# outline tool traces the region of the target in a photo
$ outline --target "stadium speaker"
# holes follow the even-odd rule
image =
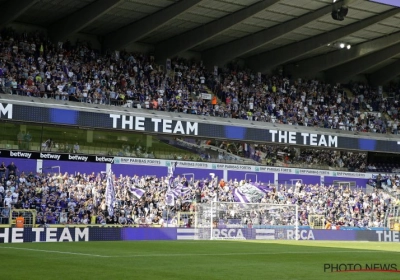
[[[346,16],[347,16],[348,12],[347,0],[342,2],[341,1],[338,7],[337,4],[333,6],[332,12],[331,14],[333,19],[339,21],[343,21]]]
[[[340,12],[339,13],[344,17],[346,17],[348,13],[348,7],[343,6],[340,8]]]
[[[342,17],[341,14],[340,15],[339,10],[332,11],[332,15],[331,13],[333,19],[339,21],[343,21],[344,19],[343,15]]]

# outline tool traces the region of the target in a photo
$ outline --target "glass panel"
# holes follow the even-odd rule
[[[15,123],[2,121],[0,125],[0,149],[29,150],[46,152],[71,153],[79,153],[91,155],[101,155],[134,157],[168,159],[173,160],[204,161],[220,163],[225,163],[278,166],[298,168],[326,169],[333,168],[337,170],[364,171],[367,164],[367,152],[353,152],[328,149],[299,147],[268,143],[248,143],[236,141],[227,141],[212,139],[204,139],[163,135],[152,135],[128,131],[98,130],[61,126]]]

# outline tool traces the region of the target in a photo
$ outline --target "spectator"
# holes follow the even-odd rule
[[[51,150],[53,146],[53,142],[52,138],[47,139],[45,142],[44,142],[42,146],[45,152],[46,151],[51,151]]]
[[[0,165],[0,181],[1,179],[1,178],[5,177],[6,172],[7,168],[4,162],[3,161]]]
[[[73,153],[79,153],[80,151],[80,147],[78,143],[76,142],[73,148]]]
[[[24,143],[23,148],[29,150],[31,148],[30,145],[30,144],[32,140],[32,138],[31,134],[27,131],[23,138]]]
[[[10,209],[9,207],[5,207],[1,209],[0,218],[0,223],[3,224],[8,224],[9,222],[10,213]]]
[[[16,165],[15,166],[14,162],[12,162],[6,167],[8,171],[8,178],[13,177],[15,177],[17,174],[18,169]]]
[[[12,192],[9,190],[8,190],[4,199],[4,207],[7,208],[11,208],[13,201],[12,196]]]

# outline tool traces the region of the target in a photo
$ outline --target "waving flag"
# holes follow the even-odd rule
[[[176,168],[177,164],[177,162],[173,162],[175,163],[172,163],[171,167],[169,167],[169,185],[170,187],[173,186],[174,180],[175,179],[174,172]]]
[[[266,193],[270,192],[272,190],[268,187],[260,184],[249,184],[247,183],[242,186],[236,187],[233,191],[234,201],[236,202],[249,203],[258,203],[264,197]]]
[[[174,206],[175,204],[175,200],[179,195],[179,191],[174,189],[175,190],[171,190],[171,187],[174,186],[174,178],[175,180],[174,173],[175,169],[177,165],[177,162],[174,162],[169,169],[169,180],[168,189],[165,195],[165,201],[167,206]]]
[[[129,191],[135,196],[139,199],[142,197],[145,192],[143,189],[136,188],[134,187],[130,187]]]
[[[168,167],[169,174],[167,175],[173,176],[174,174],[174,172],[176,168],[178,162],[173,162],[169,168]]]
[[[170,187],[166,193],[165,197],[165,201],[167,206],[174,206],[175,204],[175,197],[174,193],[170,190]]]
[[[106,195],[106,203],[108,210],[109,215],[112,216],[113,216],[114,212],[114,204],[116,200],[115,197],[115,192],[114,185],[112,177],[112,171],[110,170],[107,175]]]

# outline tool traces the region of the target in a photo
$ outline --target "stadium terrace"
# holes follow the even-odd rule
[[[400,63],[400,5],[388,0],[184,0],[106,0],[24,1],[0,0],[0,39],[0,250],[3,279],[126,279],[130,276],[140,279],[269,279],[327,279],[331,273],[340,273],[340,279],[365,280],[372,271],[374,279],[392,279],[400,274],[400,150]]]

